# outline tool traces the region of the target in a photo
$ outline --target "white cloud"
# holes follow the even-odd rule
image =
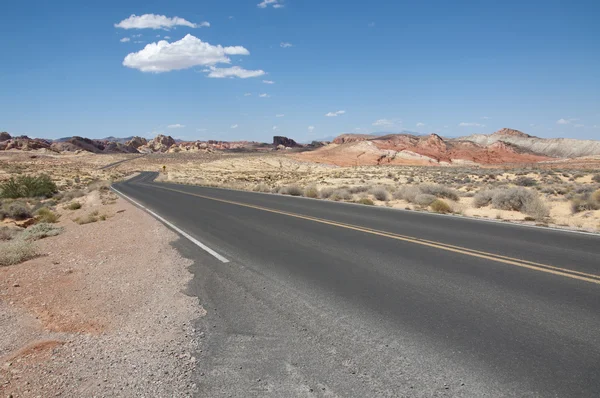
[[[270,80],[263,80],[263,83],[268,84],[275,84],[275,82]]]
[[[267,95],[269,94],[263,93],[258,95],[260,96],[258,97],[263,98],[268,98],[271,96]]]
[[[165,41],[166,40],[170,40],[172,38],[169,36],[164,36]]]
[[[232,78],[236,77],[244,79],[249,78],[262,76],[266,73],[262,70],[247,70],[238,66],[235,66],[227,68],[217,68],[211,65],[208,70],[204,70],[205,72],[209,72],[208,77],[211,78],[225,78],[229,77]]]
[[[144,41],[134,41],[133,43],[137,44],[146,43]]]
[[[380,119],[376,121],[371,125],[380,127],[383,126],[391,126],[395,124],[392,120],[384,119]]]
[[[425,126],[425,124],[421,122],[418,122],[416,125],[416,127],[421,127]]]
[[[263,0],[261,3],[257,4],[257,7],[262,8],[266,8],[270,5],[274,8],[281,8],[285,6],[282,4],[281,4],[280,0]]]
[[[243,95],[247,97],[253,95],[250,93],[246,93]]]
[[[127,37],[123,37],[125,38],[120,39],[120,42],[124,43],[125,42],[130,42],[131,39]]]
[[[308,130],[309,132],[313,132],[315,128],[315,126],[308,126]]]
[[[231,62],[227,55],[249,55],[249,51],[243,47],[239,46],[229,47],[215,46],[201,40],[189,34],[180,40],[170,43],[164,40],[146,45],[143,49],[138,52],[128,54],[123,61],[124,66],[146,72],[160,73],[175,70],[179,70],[201,65],[205,66]]]
[[[276,130],[278,129],[278,126],[274,125],[276,126],[272,126],[274,127],[271,129]]]
[[[336,117],[340,115],[342,115],[346,113],[346,111],[342,110],[338,110],[340,111],[331,112],[327,112],[329,113],[325,114],[326,117]]]
[[[277,119],[278,118],[286,116],[283,114],[276,114]]]
[[[464,127],[486,127],[485,125],[477,123],[471,122],[462,122],[457,126]]]
[[[480,118],[483,120],[488,120],[492,118],[485,116],[484,116]]]
[[[130,37],[134,38],[138,38],[144,36],[141,34],[135,34]]]
[[[172,129],[185,128],[185,125],[183,125],[178,123],[176,124],[172,124],[167,126],[167,128]]]
[[[116,28],[131,29],[163,29],[167,30],[176,26],[184,26],[192,28],[203,27],[208,27],[211,25],[207,22],[201,22],[200,24],[196,24],[179,17],[170,18],[164,15],[146,14],[139,16],[133,14],[128,18],[123,20],[117,24],[113,24]]]
[[[238,124],[234,124],[230,126],[231,129],[235,129],[238,128]]]
[[[555,123],[562,125],[570,124],[570,120],[567,120],[563,118],[560,119],[556,121],[558,122]]]
[[[289,48],[294,46],[291,43],[287,42],[281,42],[280,45],[280,47],[285,48]]]

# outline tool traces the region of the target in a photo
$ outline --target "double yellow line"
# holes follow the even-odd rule
[[[288,216],[366,233],[434,248],[438,249],[493,261],[529,269],[593,283],[600,284],[600,275],[596,275],[577,271],[510,257],[448,244],[369,228],[300,214],[239,202],[202,195],[152,184],[142,184],[143,185],[206,199],[259,210]]]

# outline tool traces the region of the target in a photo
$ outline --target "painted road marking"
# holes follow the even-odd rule
[[[421,245],[490,260],[529,269],[593,283],[600,284],[600,276],[582,272],[549,265],[518,259],[496,254],[471,249],[409,236],[402,235],[355,225],[288,212],[250,204],[211,197],[152,184],[141,184],[152,187],[171,191],[215,201],[241,206],[307,220],[349,229]]]
[[[113,187],[110,188],[120,195],[144,210],[152,215],[159,220],[173,229],[199,247],[213,256],[219,260],[224,263],[228,263],[230,261],[215,251],[193,237],[173,224],[154,212],[134,200],[128,196],[119,191]]]

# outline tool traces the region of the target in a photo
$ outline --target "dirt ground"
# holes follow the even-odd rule
[[[17,265],[0,267],[0,397],[92,396],[190,396],[195,389],[192,373],[196,365],[199,342],[195,336],[193,320],[206,314],[197,300],[182,293],[192,276],[187,269],[191,262],[181,257],[169,244],[178,237],[153,218],[122,199],[103,200],[107,194],[94,191],[82,200],[83,206],[80,210],[67,210],[59,206],[61,216],[59,224],[66,229],[62,234],[36,241],[42,256]],[[73,220],[95,211],[107,219],[83,225],[76,224]]]

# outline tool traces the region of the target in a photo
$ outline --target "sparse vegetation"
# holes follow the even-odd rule
[[[376,199],[380,201],[388,201],[390,196],[387,190],[383,187],[375,187],[369,191],[375,198]]]
[[[8,180],[0,184],[0,197],[15,199],[20,198],[43,197],[50,197],[58,191],[56,184],[52,181],[48,175],[42,174],[43,175],[35,176],[21,175],[16,177],[12,177]]]
[[[21,234],[20,238],[27,241],[35,241],[47,237],[54,236],[58,235],[63,232],[64,228],[55,226],[49,223],[39,223],[25,229]]]
[[[12,240],[0,242],[0,266],[6,266],[18,264],[20,263],[36,257],[38,253],[37,249],[33,243],[20,239],[14,239]]]
[[[415,198],[413,202],[418,205],[423,207],[427,207],[429,206],[437,199],[436,196],[429,194],[420,194],[415,197]]]
[[[13,239],[19,235],[20,231],[20,230],[16,228],[12,228],[8,226],[0,226],[0,241],[8,241]]]
[[[303,194],[303,189],[297,185],[289,185],[291,186],[282,187],[279,192],[282,194],[286,195],[297,196],[302,196]]]
[[[64,207],[69,210],[77,210],[81,208],[82,206],[81,202],[75,201],[70,203]]]
[[[355,202],[361,204],[366,205],[371,205],[371,206],[375,204],[371,199],[367,198],[361,198]]]
[[[330,197],[331,200],[338,201],[352,200],[352,195],[345,189],[339,189],[334,191]]]
[[[74,220],[77,224],[82,225],[96,222],[100,220],[99,214],[100,213],[96,210],[84,216],[76,218]]]
[[[53,212],[53,211],[46,207],[41,207],[43,208],[38,209],[36,213],[36,219],[38,222],[47,223],[54,223],[58,222],[59,216],[59,215]]]
[[[435,212],[440,213],[448,213],[452,212],[452,210],[450,206],[444,201],[440,199],[436,199],[430,204],[430,208]]]
[[[310,198],[318,198],[319,196],[319,192],[318,188],[314,185],[309,185],[311,186],[306,187],[304,191],[304,196]]]
[[[271,192],[271,189],[267,184],[261,183],[257,184],[252,188],[252,191],[256,192],[260,192],[267,193]]]
[[[19,201],[13,201],[9,202],[5,202],[2,206],[1,212],[3,216],[2,218],[8,217],[17,220],[23,220],[33,217],[32,213],[28,206],[24,203]]]

